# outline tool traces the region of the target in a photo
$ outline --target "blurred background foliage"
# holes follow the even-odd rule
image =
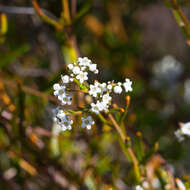
[[[0,184],[0,189],[27,190],[54,189],[130,189],[134,181],[130,174],[130,166],[119,146],[116,133],[100,123],[90,131],[81,130],[77,125],[72,132],[64,132],[57,136],[57,132],[53,130],[52,109],[56,107],[57,101],[52,95],[52,85],[59,80],[60,74],[65,73],[65,65],[75,60],[78,55],[88,57],[98,64],[100,71],[98,80],[102,81],[112,80],[121,81],[128,76],[133,82],[133,91],[131,95],[131,103],[126,123],[129,130],[129,135],[134,134],[137,130],[142,132],[144,138],[148,139],[149,144],[153,146],[158,142],[158,151],[169,164],[175,176],[182,177],[189,180],[190,162],[189,139],[184,143],[178,143],[173,132],[179,127],[177,122],[186,122],[190,120],[190,78],[188,30],[183,24],[178,23],[182,29],[176,24],[175,17],[179,22],[179,15],[172,6],[171,1],[135,0],[75,0],[69,1],[72,21],[63,10],[61,1],[55,0],[38,1],[24,0],[0,0],[1,25],[0,40]],[[179,4],[186,18],[190,18],[190,1],[180,0]],[[120,106],[124,108],[124,100],[115,98]],[[46,16],[54,20],[56,24],[47,20]],[[36,5],[38,14],[32,8]],[[44,15],[39,16],[40,10]]]

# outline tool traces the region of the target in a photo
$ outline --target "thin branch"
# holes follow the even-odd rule
[[[190,34],[190,23],[188,19],[187,19],[182,10],[179,6],[177,2],[177,0],[171,0],[171,4],[173,8],[178,14],[183,22],[186,28],[189,32]]]
[[[76,13],[77,4],[77,0],[72,0],[71,3],[71,16],[74,17]]]
[[[52,18],[47,16],[39,6],[37,2],[37,0],[33,0],[32,5],[33,3],[34,8],[37,13],[43,20],[51,25],[55,26],[58,30],[62,30],[63,29],[63,25],[62,25],[57,21],[53,19]]]
[[[139,164],[137,159],[131,147],[127,147],[127,150],[130,156],[133,163],[134,168],[136,175],[136,176],[139,181],[140,177],[140,173]],[[111,114],[108,114],[109,119],[110,119],[113,124],[113,125],[117,131],[121,138],[124,143],[126,143],[128,140],[130,138],[125,136],[125,135],[118,124],[114,118]]]
[[[26,7],[10,6],[0,5],[0,13],[13,14],[18,14],[31,15],[35,15],[36,13],[35,9],[32,7]],[[50,12],[48,10],[41,8],[41,9],[44,13],[44,14],[53,19],[57,21],[58,21],[58,18]]]
[[[51,102],[59,103],[59,101],[56,97],[49,95],[44,94],[46,93],[41,92],[36,89],[32,88],[22,85],[22,90],[26,92],[27,93],[40,97],[46,99],[53,101]],[[1,82],[7,85],[12,88],[16,88],[17,86],[17,82],[15,82],[8,80],[0,79]]]
[[[63,9],[62,13],[64,17],[64,19],[65,19],[67,24],[70,24],[71,22],[70,13],[68,0],[62,0],[62,5]]]

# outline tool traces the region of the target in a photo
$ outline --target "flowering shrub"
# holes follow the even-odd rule
[[[74,123],[74,119],[75,115],[80,115],[81,121],[77,120],[76,124],[80,123],[82,128],[91,129],[92,125],[96,124],[93,118],[93,114],[98,115],[102,122],[115,127],[120,136],[124,143],[131,143],[130,137],[125,135],[123,129],[125,119],[129,104],[130,98],[127,93],[132,91],[132,82],[127,77],[123,83],[119,82],[111,81],[101,83],[95,79],[94,84],[88,84],[88,72],[91,72],[95,74],[99,74],[99,71],[96,64],[92,63],[92,61],[86,57],[82,58],[78,58],[76,62],[71,64],[68,64],[67,69],[68,75],[61,75],[61,84],[57,83],[53,85],[54,95],[57,97],[61,104],[62,105],[53,110],[54,115],[53,120],[59,127],[59,131],[71,130]],[[134,168],[137,182],[141,184],[134,186],[135,190],[147,190],[151,188],[156,189],[160,189],[162,185],[160,179],[155,176],[150,182],[145,176],[143,177],[144,170],[140,168],[139,161],[130,145],[126,149],[129,155],[128,160],[132,159],[132,163],[134,164]],[[82,93],[86,96],[88,96],[90,100],[85,106],[76,110],[72,110],[72,98],[74,95],[73,91]],[[127,102],[126,111],[121,108],[114,110],[113,98],[113,94],[119,95],[123,92],[125,92]],[[190,124],[186,123],[187,124],[181,124],[181,128],[174,133],[180,142],[184,140],[184,135],[189,136]],[[164,189],[171,189],[175,188],[175,180],[170,184],[167,178],[165,184]],[[177,178],[176,180],[176,184],[180,190],[185,190],[186,188],[182,181]],[[116,112],[120,113],[119,118],[115,119],[111,114]],[[170,180],[174,180],[173,179],[168,172],[167,176]],[[108,115],[109,120],[101,114],[104,113],[104,115]],[[65,107],[66,105],[71,107],[71,109]],[[142,146],[141,148],[136,151],[142,151]],[[141,136],[140,132],[136,133]]]

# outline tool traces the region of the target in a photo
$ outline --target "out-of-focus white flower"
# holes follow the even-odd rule
[[[95,82],[94,85],[90,85],[90,87],[89,94],[93,96],[93,97],[97,97],[97,94],[100,93],[101,93],[101,88],[100,90],[99,83],[97,82]]]
[[[163,85],[169,85],[171,88],[171,84],[172,85],[176,86],[176,82],[177,82],[180,76],[183,72],[184,68],[182,64],[177,60],[176,59],[174,56],[170,55],[167,55],[162,58],[162,59],[158,61],[154,64],[152,69],[154,74],[153,78],[151,82],[154,88],[159,88]]]
[[[14,168],[10,168],[8,169],[3,173],[3,177],[7,180],[11,180],[12,178],[16,176],[17,172],[18,171]]]
[[[95,122],[93,120],[91,116],[87,116],[89,117],[82,117],[82,128],[92,129],[91,128],[91,126],[94,125]]]
[[[178,130],[174,132],[175,135],[178,141],[181,142],[185,139],[181,132],[181,130]]]
[[[123,85],[126,92],[131,91],[132,91],[132,86],[131,88],[132,84],[132,81],[128,80],[130,79],[125,79],[125,83],[124,81]]]
[[[189,136],[190,136],[190,122],[186,122],[188,123],[182,123],[181,126],[181,130],[182,134]]]
[[[73,73],[77,75],[78,74],[81,72],[80,67],[76,66],[74,66],[72,70]]]
[[[61,85],[58,83],[57,83],[53,85],[54,93],[54,95],[58,97],[58,98],[63,95],[65,94],[65,89],[66,87],[62,85]]]
[[[153,70],[153,72],[157,75],[165,75],[173,73],[177,74],[181,74],[181,73],[183,70],[183,68],[180,62],[175,59],[176,58],[171,55],[166,55],[168,56],[164,56],[161,61],[154,65]]]
[[[76,80],[77,78],[80,82],[81,83],[82,83],[87,80],[88,80],[88,75],[87,77],[88,73],[86,72],[81,71],[76,77]]]
[[[91,64],[89,65],[89,69],[91,72],[95,72],[97,69],[97,64]]]
[[[135,188],[135,190],[144,190],[144,188],[139,185],[138,184]]]
[[[155,178],[151,181],[153,188],[158,189],[160,189],[161,185],[160,180],[157,178]]]
[[[63,75],[62,77],[61,75],[62,82],[66,84],[67,83],[69,83],[70,79],[68,75]]]
[[[149,181],[143,181],[142,186],[144,189],[149,189],[150,187],[149,183],[147,182]]]
[[[177,185],[179,189],[180,190],[186,190],[186,188],[183,182],[178,178],[176,180]]]
[[[108,90],[112,90],[113,86],[110,84],[108,84],[107,87]]]
[[[69,70],[72,70],[74,66],[72,65],[74,64],[68,64],[68,66],[67,66]]]
[[[122,92],[122,90],[121,86],[117,85],[119,86],[115,86],[113,90],[114,90],[114,93],[119,94],[123,93]]]
[[[89,67],[91,63],[91,60],[86,57],[83,58],[79,57],[78,60],[80,66],[88,66]]]
[[[180,129],[179,129],[173,133],[175,134],[175,135],[179,141],[180,142],[184,140],[184,136],[190,136],[190,122],[186,122],[188,123],[180,123]]]

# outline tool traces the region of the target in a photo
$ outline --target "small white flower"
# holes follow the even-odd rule
[[[60,122],[64,119],[66,115],[64,111],[62,109],[58,108],[60,110],[57,110],[57,115],[56,116],[59,120]]]
[[[97,94],[100,93],[101,93],[101,89],[100,89],[98,81],[97,83],[96,81],[94,85],[90,85],[90,87],[89,94],[93,96],[93,97],[97,97]]]
[[[107,105],[106,105],[99,101],[97,101],[95,105],[95,103],[91,103],[91,111],[97,114],[107,108]]]
[[[95,72],[97,69],[97,64],[91,64],[89,65],[89,69],[91,72]]]
[[[59,107],[54,108],[56,109],[52,109],[53,119],[54,122],[57,122],[57,115],[60,109]]]
[[[185,139],[181,132],[181,130],[178,130],[174,132],[175,135],[178,141],[181,142]]]
[[[72,65],[74,64],[68,64],[68,66],[67,66],[69,70],[72,70],[74,66]]]
[[[62,85],[61,85],[58,83],[57,83],[53,85],[54,93],[54,95],[58,97],[64,94],[65,94],[65,89],[66,87]]]
[[[185,139],[184,136],[190,136],[190,122],[186,122],[188,123],[181,123],[181,127],[180,125],[181,128],[174,132],[174,133],[177,138],[179,142],[181,142]]]
[[[61,75],[62,82],[66,84],[67,83],[69,83],[70,79],[68,75],[63,75],[62,77]]]
[[[186,122],[188,123],[182,123],[181,128],[182,135],[183,134],[189,136],[190,136],[190,122]]]
[[[82,66],[81,69],[81,71],[85,71],[86,70],[86,66]]]
[[[79,65],[82,66],[89,66],[91,64],[91,60],[86,57],[82,58],[80,58],[82,57],[78,58]]]
[[[109,94],[104,94],[102,98],[102,100],[105,104],[109,104],[112,98]]]
[[[99,72],[97,68],[94,72],[94,74],[98,74]]]
[[[108,90],[112,90],[112,85],[110,84],[108,84],[107,87]]]
[[[121,86],[115,86],[114,89],[114,93],[119,94],[123,93],[122,92],[122,90]]]
[[[151,183],[152,183],[153,188],[158,189],[160,189],[161,185],[160,180],[158,178],[154,178]]]
[[[72,126],[71,126],[73,123],[73,121],[69,119],[71,118],[67,115],[62,119],[61,123],[60,123],[63,131],[68,130],[66,129],[71,130],[72,128]]]
[[[80,82],[81,83],[82,83],[86,80],[88,80],[88,75],[87,77],[88,73],[86,72],[82,72],[82,71],[76,76],[76,80],[77,78]]]
[[[78,66],[74,66],[72,70],[74,74],[79,74],[80,72],[80,68]]]
[[[147,182],[149,181],[143,181],[142,183],[142,187],[145,189],[149,189],[150,187],[149,183]]]
[[[100,102],[98,105],[101,112],[102,111],[104,110],[104,111],[108,110],[109,106],[108,103],[104,102]]]
[[[58,107],[55,111],[56,111],[56,116],[57,120],[56,121],[59,126],[60,126],[62,131],[69,130],[73,129],[72,128],[72,126],[71,126],[73,122],[70,118],[70,116],[66,115],[66,114],[63,110]]]
[[[71,105],[72,101],[72,97],[66,94],[62,96],[60,96],[57,98],[61,101],[62,105]]]
[[[91,111],[97,114],[100,112],[98,105],[94,103],[91,103]]]
[[[107,87],[106,83],[101,83],[102,84],[99,84],[100,89],[101,87],[101,93],[103,93],[107,91]]]
[[[92,129],[91,128],[91,126],[95,123],[92,118],[93,117],[89,116],[85,118],[83,116],[82,119],[82,128]]]
[[[132,81],[128,80],[130,79],[125,79],[125,83],[124,81],[123,85],[126,92],[131,91],[132,91],[132,86],[131,88],[132,84]]]

